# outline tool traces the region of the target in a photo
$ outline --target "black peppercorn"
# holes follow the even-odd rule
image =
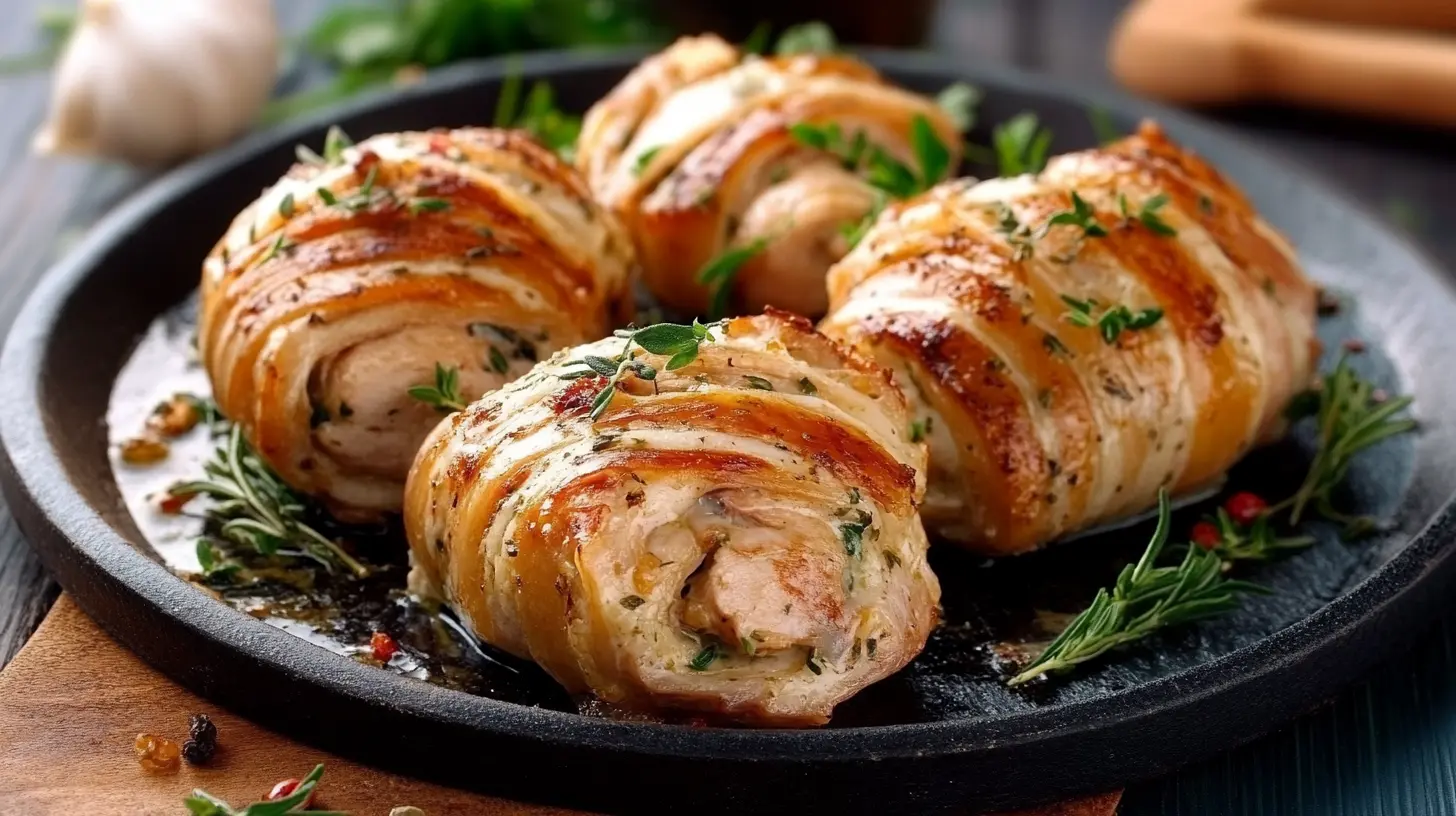
[[[217,727],[206,714],[193,714],[189,719],[189,733],[191,738],[184,742],[181,751],[182,757],[190,764],[204,764],[212,758],[217,749]]]
[[[190,764],[197,765],[204,764],[210,760],[216,751],[216,743],[212,741],[202,741],[195,739],[190,739],[184,742],[181,751],[182,757]]]
[[[202,742],[215,744],[217,737],[217,730],[215,725],[207,714],[194,714],[189,717],[189,734],[192,739]]]

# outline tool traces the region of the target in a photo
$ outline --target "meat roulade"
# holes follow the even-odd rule
[[[1167,140],[1157,126],[1146,123],[1137,134],[1107,147],[1057,157],[1037,176],[947,184],[891,210],[828,276],[833,308],[820,329],[857,347],[894,371],[914,407],[914,428],[931,446],[925,521],[932,530],[987,554],[1021,553],[1068,532],[1151,506],[1161,486],[1178,492],[1211,482],[1254,445],[1283,431],[1282,412],[1294,394],[1309,386],[1316,361],[1316,289],[1300,270],[1293,250],[1211,166]]]
[[[342,517],[364,519],[400,507],[404,479],[419,444],[440,418],[435,408],[409,397],[411,387],[429,385],[436,370],[453,372],[459,392],[471,398],[517,377],[556,350],[605,333],[627,305],[631,246],[613,218],[595,205],[578,173],[519,131],[467,130],[378,135],[353,147],[333,133],[323,156],[309,154],[237,218],[204,263],[198,344],[221,410],[243,428],[250,443],[289,485],[326,501]]]
[[[938,583],[926,564],[926,540],[916,512],[924,447],[907,439],[905,402],[884,372],[817,334],[807,320],[774,314],[694,328],[663,324],[562,352],[520,379],[441,423],[415,460],[406,493],[405,522],[413,559],[412,590],[444,599],[483,640],[538,663],[571,692],[591,691],[608,702],[645,711],[688,710],[743,723],[790,726],[824,723],[837,703],[902,667],[921,650],[937,617]]]
[[[806,54],[764,58],[744,54],[714,35],[684,39],[645,61],[586,115],[576,157],[598,199],[619,215],[636,243],[648,287],[664,304],[690,314],[712,313],[733,305],[753,314],[769,304],[812,316],[825,313],[824,271],[850,248],[848,233],[881,204],[886,190],[917,183],[916,173],[929,172],[931,184],[959,163],[960,135],[952,118],[931,99],[891,86],[866,64],[846,55]],[[749,256],[733,264],[735,274],[699,281],[713,260],[735,250]],[[916,140],[937,152],[934,168],[922,168]],[[794,132],[794,126],[818,129],[817,133]]]

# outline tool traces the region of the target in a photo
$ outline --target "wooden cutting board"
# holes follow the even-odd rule
[[[566,814],[572,811],[529,805],[457,790],[381,771],[313,749],[213,706],[165,678],[115,642],[63,595],[29,642],[0,676],[0,812],[7,814],[88,814],[183,814],[183,798],[198,786],[238,807],[263,797],[277,780],[304,776],[319,761],[327,765],[315,805],[367,816],[384,816],[397,806],[414,805],[430,816],[449,814]],[[207,712],[219,728],[218,753],[205,769],[183,765],[176,774],[154,775],[142,771],[131,747],[138,732],[149,732],[180,740],[185,736],[189,714]],[[1121,796],[1120,791],[1002,816],[1113,816]]]
[[[1281,102],[1456,128],[1456,3],[1451,0],[1138,0],[1124,13],[1109,48],[1109,64],[1119,80],[1138,93],[1182,104]]]

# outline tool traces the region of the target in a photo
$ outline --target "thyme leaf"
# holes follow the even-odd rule
[[[445,413],[464,410],[467,406],[467,402],[459,392],[459,369],[455,366],[446,367],[437,362],[435,365],[433,386],[416,386],[409,388],[407,393],[413,398],[432,406]]]
[[[216,502],[207,512],[209,520],[216,523],[221,538],[252,548],[265,555],[283,553],[283,546],[298,547],[296,554],[313,559],[330,571],[337,565],[342,565],[358,576],[367,576],[369,569],[304,520],[305,507],[303,499],[290,488],[260,459],[243,438],[240,426],[233,425],[225,442],[204,467],[206,478],[181,482],[167,489],[173,497],[204,495]],[[199,545],[199,561],[204,560]]]

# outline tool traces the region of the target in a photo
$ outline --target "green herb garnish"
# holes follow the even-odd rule
[[[226,577],[240,569],[241,565],[228,559],[216,546],[213,542],[205,538],[201,538],[196,542],[195,551],[202,573],[208,579],[212,579]]]
[[[1212,547],[1205,547],[1227,563],[1238,561],[1267,561],[1285,553],[1306,548],[1316,541],[1312,536],[1279,537],[1275,531],[1269,513],[1262,514],[1246,527],[1238,524],[1224,508],[1218,508],[1213,521],[1219,533],[1219,541]]]
[[[1163,318],[1163,309],[1152,307],[1135,312],[1122,304],[1107,307],[1099,314],[1094,313],[1100,304],[1094,299],[1079,300],[1066,295],[1061,295],[1062,301],[1072,308],[1061,316],[1073,325],[1086,328],[1097,328],[1106,344],[1113,345],[1124,331],[1135,331],[1147,329],[1157,324]]]
[[[206,479],[176,483],[168,489],[170,495],[178,497],[204,495],[217,502],[207,510],[207,518],[218,525],[218,533],[222,538],[254,549],[262,555],[287,555],[311,558],[330,571],[339,563],[362,578],[369,570],[330,539],[304,521],[305,503],[254,452],[244,439],[240,427],[233,425],[226,442],[204,466]]]
[[[771,391],[775,390],[771,382],[764,378],[753,375],[744,375],[745,380],[751,389]]]
[[[657,145],[643,151],[639,154],[634,162],[632,171],[634,176],[641,176],[646,169],[655,157],[662,149],[662,145]]]
[[[933,427],[933,417],[927,417],[924,419],[917,419],[912,421],[910,425],[909,437],[911,442],[917,443],[927,439]]]
[[[770,239],[766,237],[759,237],[750,243],[729,249],[706,263],[696,275],[696,280],[711,289],[708,313],[709,319],[716,320],[726,315],[729,305],[734,281],[742,266],[752,258],[766,250]]]
[[[885,196],[877,194],[871,207],[864,216],[857,221],[845,224],[840,227],[840,232],[847,242],[849,249],[855,248],[863,239],[873,225],[875,224],[887,203]]]
[[[434,384],[430,386],[415,386],[408,389],[409,396],[447,413],[464,410],[468,404],[459,391],[459,369],[455,366],[446,367],[437,362],[434,371]]]
[[[309,802],[323,774],[324,764],[318,764],[289,795],[278,799],[256,802],[236,810],[226,802],[199,788],[183,801],[191,816],[287,816],[306,813],[310,816],[347,816],[344,812],[313,810],[308,808]]]
[[[820,21],[811,21],[787,27],[781,34],[775,47],[775,53],[780,56],[786,56],[800,54],[832,54],[838,49],[837,39],[832,29],[826,24]]]
[[[1091,206],[1074,190],[1070,193],[1073,209],[1059,212],[1051,216],[1047,222],[1047,228],[1058,225],[1068,225],[1078,227],[1085,237],[1105,237],[1109,232],[1098,222]]]
[[[942,89],[936,99],[937,104],[951,118],[958,130],[963,133],[971,129],[975,122],[975,110],[982,98],[981,89],[964,82],[956,82]]]
[[[858,558],[862,557],[864,535],[871,525],[873,518],[871,514],[862,510],[853,510],[843,514],[853,519],[841,523],[840,527],[841,537],[846,552],[850,557]]]
[[[1000,124],[993,131],[993,143],[1000,176],[1015,176],[1027,173],[1039,173],[1046,165],[1052,137],[1050,130],[1040,127],[1037,116],[1029,112],[1023,112]]]
[[[1156,234],[1166,237],[1172,237],[1177,235],[1177,231],[1161,219],[1158,213],[1169,201],[1169,196],[1165,193],[1159,193],[1147,199],[1136,214],[1130,214],[1125,194],[1118,193],[1118,203],[1124,226],[1130,224],[1134,221],[1141,223]]]
[[[1115,648],[1140,640],[1160,629],[1215,616],[1236,608],[1239,594],[1268,592],[1257,585],[1224,577],[1222,560],[1215,554],[1196,546],[1188,547],[1183,560],[1178,566],[1154,566],[1167,540],[1170,523],[1170,504],[1166,490],[1160,490],[1157,528],[1138,563],[1124,567],[1112,589],[1100,589],[1092,602],[1028,667],[1007,682],[1012,686],[1022,685],[1043,675],[1060,673],[1098,657]]]
[[[689,668],[694,671],[704,671],[721,656],[721,649],[717,642],[710,641],[699,650],[689,663]]]
[[[1372,521],[1364,517],[1353,517],[1339,512],[1332,506],[1331,495],[1335,487],[1343,481],[1355,455],[1385,439],[1414,429],[1418,424],[1412,419],[1395,417],[1412,403],[1412,397],[1403,396],[1377,401],[1372,384],[1359,378],[1350,366],[1347,357],[1341,357],[1333,372],[1324,377],[1314,399],[1302,400],[1304,407],[1312,406],[1318,432],[1317,450],[1306,477],[1297,492],[1287,500],[1270,508],[1268,515],[1288,507],[1292,524],[1297,524],[1308,510],[1344,525],[1348,534],[1358,533],[1369,527]]]
[[[607,379],[593,397],[589,416],[594,422],[604,413],[617,392],[617,387],[622,377],[629,373],[646,380],[656,380],[657,368],[636,359],[637,352],[631,348],[634,344],[650,354],[669,356],[665,369],[671,372],[684,367],[696,360],[703,342],[714,342],[710,331],[720,323],[703,324],[696,320],[690,325],[660,323],[638,329],[617,330],[613,335],[626,341],[621,354],[611,358],[587,355],[580,359],[567,361],[564,365],[582,367],[557,375],[563,379],[575,379],[596,374]]]

